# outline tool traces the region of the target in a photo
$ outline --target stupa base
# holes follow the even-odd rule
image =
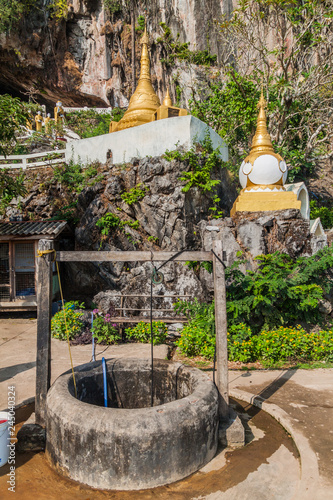
[[[281,191],[279,192],[242,192],[235,201],[230,214],[232,216],[237,212],[253,212],[272,211],[292,209],[301,209],[301,201],[297,199],[297,195],[292,192]]]

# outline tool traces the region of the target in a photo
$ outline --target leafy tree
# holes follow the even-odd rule
[[[0,0],[0,33],[9,31],[17,25],[18,21],[36,5],[37,0]]]
[[[111,15],[116,13],[121,12],[122,8],[122,1],[120,0],[103,0],[103,3],[105,7],[109,13]]]
[[[226,269],[227,289],[227,304],[228,320],[231,324],[244,323],[250,326],[253,331],[259,331],[263,328],[273,328],[283,325],[291,326],[303,321],[314,324],[320,322],[323,318],[318,308],[319,300],[323,298],[324,294],[329,292],[332,286],[332,280],[328,273],[333,266],[333,249],[327,247],[310,257],[301,257],[295,260],[286,254],[275,253],[256,257],[259,266],[256,271],[248,271],[244,274],[239,268],[242,260],[236,261],[231,267]]]
[[[67,0],[53,0],[49,6],[49,8],[51,11],[51,16],[52,18],[56,18],[57,20],[66,19],[68,11],[68,5]]]
[[[284,156],[292,170],[290,179],[307,176],[315,167],[317,162],[333,156],[333,152],[330,146],[333,135],[333,94],[331,88],[333,80],[332,51],[333,29],[333,15],[328,0],[240,0],[230,18],[223,21],[220,26],[221,45],[223,49],[221,74],[211,83],[205,83],[197,90],[193,89],[192,112],[216,128],[229,144],[232,164],[237,167],[248,151],[255,125],[256,113],[255,105],[258,99],[262,81],[267,92],[269,128],[277,152]]]
[[[14,197],[23,196],[27,193],[24,183],[25,176],[23,173],[18,175],[12,176],[8,174],[7,169],[0,169],[0,214],[3,214],[10,202]]]
[[[6,156],[13,150],[17,142],[16,135],[22,126],[25,126],[28,120],[33,120],[29,112],[18,98],[14,98],[7,94],[0,95],[0,153]]]

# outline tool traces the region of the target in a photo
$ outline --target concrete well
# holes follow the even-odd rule
[[[107,364],[108,408],[103,407],[103,378],[101,361],[75,367],[78,399],[74,397],[73,379],[70,372],[66,372],[57,379],[49,391],[47,399],[47,423],[46,454],[51,464],[64,474],[75,480],[99,489],[132,490],[150,488],[177,481],[193,473],[210,461],[216,453],[218,441],[218,401],[216,388],[206,375],[196,369],[184,366],[179,363],[154,359],[154,406],[150,407],[151,395],[151,365],[149,360],[135,359],[108,359]]]

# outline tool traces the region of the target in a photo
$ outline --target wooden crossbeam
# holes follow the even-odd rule
[[[120,317],[111,317],[111,322],[114,323],[137,323],[141,322],[150,323],[150,318],[149,316],[145,316],[127,317],[122,316]],[[157,318],[153,318],[152,321],[161,321],[164,323],[187,323],[189,319],[185,318],[181,318],[159,317]]]
[[[154,263],[166,261],[174,256],[176,252],[152,251],[101,251],[58,251],[56,254],[56,260],[63,262],[110,262],[142,262],[153,261]],[[203,251],[185,251],[173,260],[182,262],[189,261],[213,261],[213,256],[211,252]]]

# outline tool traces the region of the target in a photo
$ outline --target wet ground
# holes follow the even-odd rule
[[[243,448],[232,451],[220,450],[216,457],[200,471],[182,481],[154,489],[131,492],[115,491],[97,491],[74,482],[58,475],[48,464],[43,453],[32,453],[18,454],[16,462],[16,498],[22,500],[100,500],[104,499],[125,500],[191,500],[207,499],[212,500],[251,500],[255,499],[266,500],[285,500],[293,498],[299,484],[300,470],[298,453],[292,440],[278,423],[263,411],[246,404],[233,401],[234,406],[241,412],[247,435],[247,445]],[[9,468],[7,464],[0,469],[0,483],[1,499],[13,498],[7,484]],[[21,411],[21,418],[27,418],[27,410],[24,417]]]
[[[316,375],[311,371],[303,371],[299,373],[295,370],[287,370],[280,374],[275,373],[272,378],[272,372],[266,372],[268,378],[262,382],[263,374],[259,377],[256,373],[250,372],[246,377],[238,375],[237,388],[245,390],[249,390],[253,393],[285,410],[294,420],[293,426],[308,438],[317,456],[320,476],[325,480],[332,482],[333,456],[333,431],[332,427],[333,417],[333,370],[316,370]],[[332,483],[331,497],[333,500],[333,485]],[[328,429],[326,423],[331,423]]]

